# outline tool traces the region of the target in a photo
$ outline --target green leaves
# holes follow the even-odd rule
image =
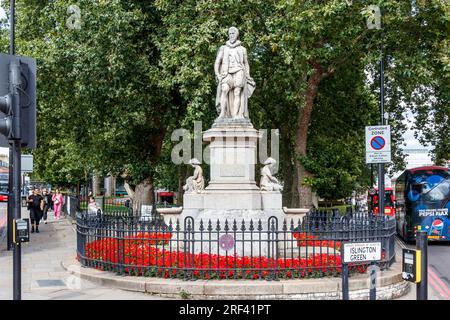
[[[49,181],[71,183],[81,179],[94,170],[116,173],[128,171],[130,181],[135,184],[154,173],[168,186],[175,188],[179,169],[172,164],[168,156],[171,144],[168,140],[172,129],[183,126],[191,129],[193,120],[202,120],[204,129],[209,127],[217,115],[214,105],[216,84],[213,69],[213,63],[219,46],[227,40],[227,29],[233,25],[239,27],[241,40],[248,49],[251,71],[258,87],[249,102],[250,116],[256,128],[279,128],[282,136],[280,172],[286,181],[292,175],[296,133],[299,128],[298,118],[306,99],[306,87],[316,64],[330,73],[324,83],[320,83],[308,132],[308,153],[303,162],[314,175],[308,183],[324,197],[338,197],[367,178],[365,168],[361,135],[364,125],[377,124],[380,45],[383,38],[386,55],[386,109],[392,115],[393,135],[397,144],[401,144],[404,127],[401,120],[405,111],[410,110],[417,114],[416,128],[423,133],[421,140],[433,144],[436,161],[448,158],[449,43],[448,39],[449,9],[441,0],[418,1],[414,11],[409,1],[385,0],[368,2],[335,0],[319,1],[294,0],[264,1],[163,0],[142,2],[127,0],[94,1],[80,0],[75,3],[81,10],[81,30],[66,28],[68,1],[57,0],[48,2],[18,1],[18,53],[35,57],[38,61],[38,149],[34,152],[38,175]],[[384,30],[367,30],[365,15],[360,13],[370,4],[380,5]],[[6,53],[8,45],[8,31],[0,28],[0,48]],[[398,168],[403,165],[401,152],[396,150],[395,160]]]

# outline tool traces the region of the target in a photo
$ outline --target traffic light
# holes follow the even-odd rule
[[[31,58],[0,54],[0,112],[4,114],[0,119],[0,147],[9,147],[8,140],[21,139],[21,146],[33,149],[36,147],[36,64],[35,60]],[[18,107],[15,107],[16,98],[18,101]]]
[[[21,146],[32,149],[36,149],[36,62],[34,59],[23,57],[19,57],[20,63],[21,80],[19,94],[20,92],[20,102],[21,114],[20,118],[21,136]]]
[[[4,135],[5,137],[10,138],[12,129],[12,123],[10,113],[11,115],[12,109],[12,97],[9,93],[7,95],[0,97],[0,111],[6,115],[8,115],[7,117],[1,118],[0,119],[0,134]]]

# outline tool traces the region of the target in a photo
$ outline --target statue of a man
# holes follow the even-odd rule
[[[249,118],[248,113],[247,100],[252,94],[255,88],[255,82],[250,76],[250,70],[247,57],[247,52],[239,40],[239,31],[235,26],[229,29],[229,41],[219,49],[215,62],[214,69],[218,83],[216,99],[216,107],[220,113],[218,118],[231,118],[238,119]]]
[[[204,190],[204,181],[202,168],[201,168],[199,160],[198,161],[195,157],[189,161],[189,164],[194,168],[194,172],[193,176],[188,177],[186,181],[186,183],[183,187],[183,188],[187,193],[194,192],[199,192],[203,190]]]
[[[282,191],[282,187],[277,178],[272,175],[272,169],[276,162],[276,160],[270,157],[264,162],[264,166],[261,170],[261,174],[260,187],[261,191]]]

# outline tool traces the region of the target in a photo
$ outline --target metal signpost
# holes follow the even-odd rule
[[[384,178],[385,172],[384,164],[391,162],[390,147],[390,127],[385,125],[384,96],[384,33],[382,27],[382,19],[381,10],[379,6],[374,5],[370,6],[374,17],[367,19],[367,26],[369,30],[381,30],[381,37],[380,54],[381,54],[380,63],[380,126],[389,131],[388,136],[384,137],[381,135],[373,135],[368,141],[368,128],[375,128],[373,127],[366,127],[366,163],[371,165],[371,169],[373,164],[378,164],[378,183],[379,197],[378,201],[380,214],[384,214],[385,176]]]
[[[370,300],[376,300],[376,275],[375,264],[381,260],[381,250],[382,252],[381,242],[346,242],[342,244],[341,258],[342,264],[342,292],[343,300],[349,300],[349,287],[348,280],[349,274],[348,263],[364,263],[371,262],[370,285]]]

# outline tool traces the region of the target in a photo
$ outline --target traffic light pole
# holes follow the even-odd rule
[[[13,222],[13,194],[11,186],[13,185],[12,178],[13,180],[13,146],[14,145],[10,144],[9,149],[9,165],[8,186],[8,192],[7,215],[7,249],[8,251],[12,250],[13,246],[12,238],[13,234],[12,232]]]
[[[19,86],[21,81],[20,66],[17,60],[10,63],[10,91],[12,94],[12,107],[13,113],[12,126],[14,140],[11,141],[10,146],[12,150],[12,158],[9,160],[12,160],[12,194],[13,198],[11,202],[15,220],[20,219],[21,215],[20,190],[21,186],[21,149],[20,106]],[[14,249],[13,254],[13,300],[21,300],[21,242],[17,242],[13,244]],[[10,54],[15,56],[15,0],[10,0]],[[12,224],[12,228],[15,228],[14,224]]]
[[[20,194],[20,187],[21,183],[20,179],[21,151],[21,144],[20,140],[14,140],[13,145],[14,172],[13,176],[14,212],[14,216],[15,220],[21,219]],[[13,296],[14,300],[21,300],[21,242],[14,243],[13,264]]]
[[[385,125],[384,104],[384,52],[383,41],[384,37],[382,32],[381,39],[382,39],[381,46],[380,72],[380,121],[381,119],[380,125]],[[379,211],[379,215],[384,215],[385,190],[385,172],[384,163],[378,163],[379,170],[378,175],[378,195]]]
[[[13,169],[14,165],[13,156],[13,149],[14,147],[12,143],[10,143],[9,152],[9,179],[8,183],[9,187],[7,213],[7,226],[8,230],[7,237],[7,251],[11,250],[13,245],[12,240],[13,216],[14,216],[13,211],[13,194],[11,186],[13,185]],[[15,55],[15,27],[14,29],[15,23],[15,0],[11,0],[10,5],[10,42],[9,55]]]

